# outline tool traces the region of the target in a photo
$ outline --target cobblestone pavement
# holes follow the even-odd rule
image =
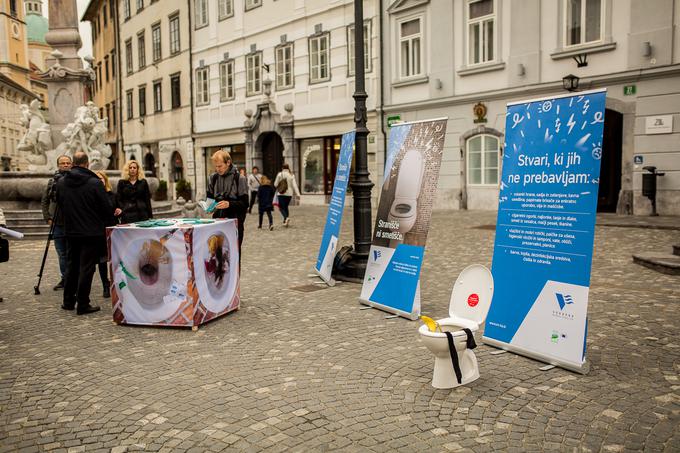
[[[430,386],[433,359],[417,337],[418,322],[385,318],[383,311],[358,309],[359,286],[346,283],[312,292],[299,292],[292,288],[310,283],[307,275],[315,261],[326,211],[322,207],[294,208],[291,228],[256,231],[253,219],[248,219],[244,249],[241,310],[193,331],[189,330],[114,326],[108,304],[99,314],[82,317],[60,310],[60,293],[51,291],[56,279],[54,253],[50,258],[42,296],[31,295],[41,256],[43,242],[13,242],[11,263],[0,265],[0,290],[5,299],[0,309],[0,451],[268,451],[448,451],[469,450],[546,451],[680,451],[680,350],[679,329],[680,279],[638,266],[630,261],[633,251],[680,243],[679,231],[597,227],[591,292],[588,352],[593,368],[586,377],[557,368],[540,372],[541,363],[509,353],[491,356],[493,349],[483,344],[477,349],[481,378],[472,385],[452,390],[436,390]],[[493,244],[495,213],[435,211],[423,273],[422,289],[424,313],[438,317],[446,316],[451,287],[460,270],[472,263],[490,264]],[[349,243],[352,229],[348,211],[341,243]],[[93,291],[98,297],[102,288],[96,280]]]

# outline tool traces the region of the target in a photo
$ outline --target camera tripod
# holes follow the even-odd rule
[[[53,239],[54,231],[56,223],[55,221],[59,212],[59,206],[57,205],[53,216],[52,221],[48,235],[40,269],[38,276],[38,281],[34,288],[34,295],[40,295],[40,286],[44,270],[45,265],[49,250],[50,243]]]

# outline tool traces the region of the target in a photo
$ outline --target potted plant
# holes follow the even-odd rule
[[[191,183],[183,179],[179,179],[175,184],[176,198],[182,197],[186,201],[191,200]]]
[[[158,188],[155,193],[153,197],[155,201],[166,201],[167,199],[167,192],[168,188],[167,181],[163,180],[161,180],[160,179]]]

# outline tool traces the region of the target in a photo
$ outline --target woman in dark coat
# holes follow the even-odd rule
[[[123,169],[122,179],[118,182],[116,194],[116,215],[121,215],[121,223],[132,223],[147,220],[152,218],[151,195],[149,187],[138,162],[134,160],[128,161]]]
[[[275,194],[274,188],[271,184],[271,180],[264,175],[261,175],[260,185],[257,192],[259,212],[259,224],[258,228],[262,229],[263,217],[266,212],[269,222],[269,230],[274,230],[272,213],[273,209],[273,202]]]
[[[103,298],[110,298],[110,282],[108,274],[108,250],[106,239],[104,239],[101,248],[101,256],[98,265],[98,269],[103,288]],[[96,171],[95,173],[102,182],[105,188],[107,196],[109,199],[110,206],[114,209],[115,205],[115,196],[112,190],[108,177],[104,171]],[[115,221],[105,226],[113,226],[117,223],[117,219]]]

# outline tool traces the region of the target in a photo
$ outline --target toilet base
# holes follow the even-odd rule
[[[459,384],[456,377],[450,357],[442,358],[435,358],[432,386],[439,389],[449,389],[468,384],[474,381],[480,377],[477,360],[473,351],[467,349],[458,355],[462,376],[461,383]]]

